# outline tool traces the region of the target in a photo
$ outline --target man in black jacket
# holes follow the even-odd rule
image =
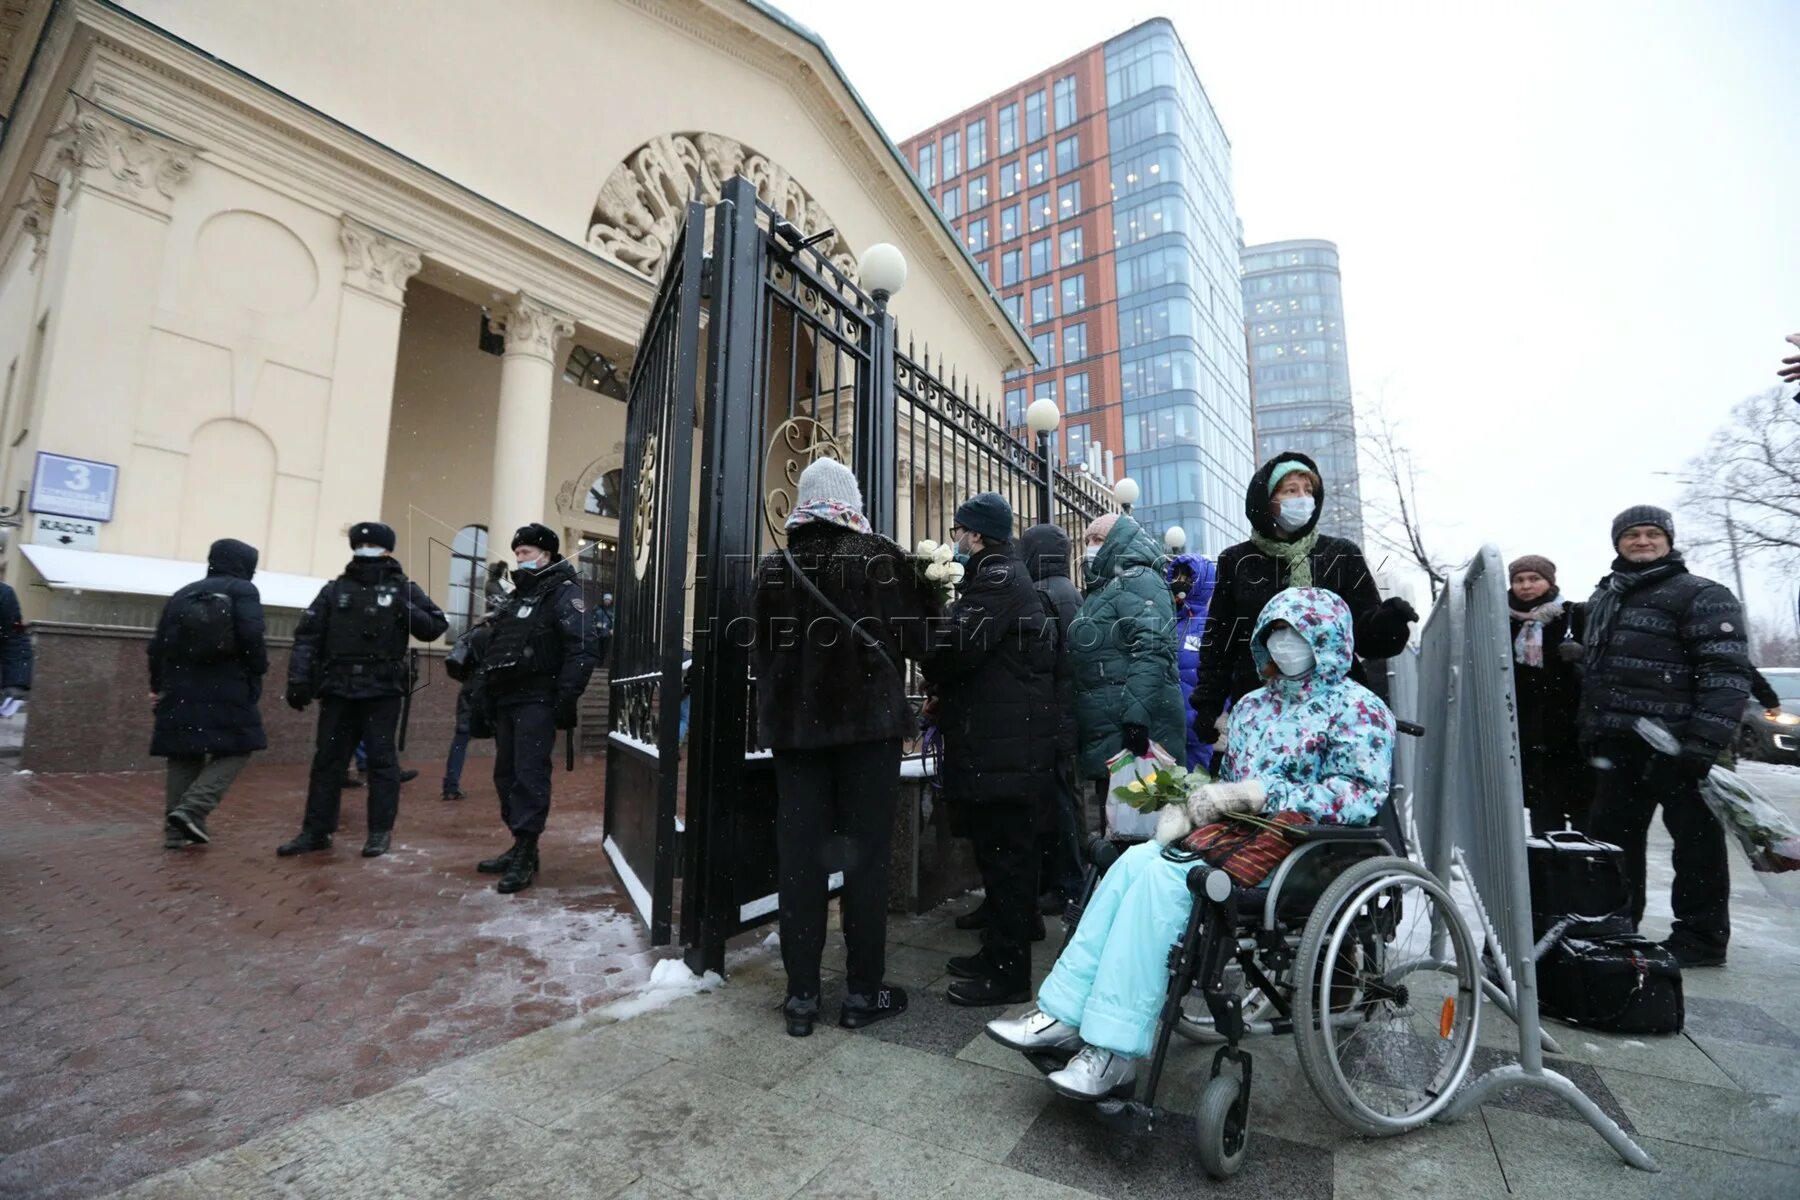
[[[207,577],[179,589],[164,606],[147,649],[154,724],[150,754],[166,758],[165,849],[211,842],[205,823],[252,754],[268,745],[258,706],[268,665],[263,607],[252,579],[259,556],[256,548],[235,539],[219,539],[209,549]]]
[[[1687,967],[1723,965],[1729,936],[1729,871],[1723,832],[1701,798],[1698,785],[1735,736],[1748,695],[1751,672],[1740,601],[1724,586],[1690,573],[1674,544],[1674,520],[1666,510],[1648,505],[1625,509],[1612,523],[1615,562],[1587,605],[1580,735],[1597,768],[1596,798],[1587,833],[1623,848],[1634,895],[1633,922],[1640,921],[1645,907],[1646,833],[1657,806],[1674,843],[1673,930],[1665,945]],[[1679,754],[1660,754],[1637,733],[1638,722],[1648,720],[1679,739]]]
[[[400,779],[396,740],[402,701],[411,683],[406,659],[410,636],[429,643],[447,630],[447,618],[392,557],[396,533],[383,523],[363,522],[351,527],[349,539],[353,555],[343,574],[325,586],[299,620],[290,657],[286,701],[301,711],[316,697],[320,702],[318,731],[302,830],[276,851],[283,857],[330,848],[337,823],[347,766],[359,741],[366,746],[368,765],[368,826],[362,856],[375,858],[388,850],[398,806]]]
[[[1058,702],[1062,714],[1056,769],[1055,831],[1040,837],[1041,912],[1046,916],[1060,914],[1069,900],[1078,897],[1082,881],[1081,839],[1086,827],[1076,769],[1079,733],[1075,707],[1073,674],[1065,664],[1058,677]],[[1070,538],[1066,531],[1052,523],[1030,526],[1020,537],[1020,554],[1035,585],[1056,613],[1060,645],[1067,651],[1070,628],[1079,614],[1083,598],[1070,577]]]
[[[10,700],[23,700],[32,686],[33,650],[29,632],[25,626],[16,593],[10,585],[0,582],[0,696]]]
[[[510,849],[477,865],[480,872],[502,875],[496,890],[509,894],[529,887],[539,866],[538,841],[545,827],[551,799],[552,757],[557,731],[576,728],[579,700],[598,661],[592,617],[588,614],[574,563],[559,554],[559,536],[545,525],[534,523],[521,527],[513,537],[515,591],[505,606],[488,619],[491,630],[482,653],[483,679],[493,709],[496,744],[494,779],[500,799],[502,816],[515,841]]]
[[[995,1007],[1030,999],[1030,942],[1036,915],[1038,864],[1036,837],[1040,807],[1051,803],[1063,716],[1057,701],[1057,662],[1061,650],[1056,617],[1038,593],[1022,561],[1012,556],[1012,513],[1006,499],[992,492],[975,495],[958,507],[952,531],[959,553],[968,556],[960,595],[950,611],[941,640],[923,665],[926,678],[936,689],[938,722],[944,738],[943,791],[972,842],[985,887],[990,923],[984,948],[975,955],[950,959],[948,970],[960,977],[946,995],[954,1005]]]

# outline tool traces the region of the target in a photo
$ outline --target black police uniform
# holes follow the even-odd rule
[[[445,615],[391,557],[352,558],[342,575],[323,588],[297,625],[289,666],[287,702],[300,709],[316,696],[320,703],[317,743],[311,769],[302,836],[327,837],[337,829],[342,787],[350,759],[359,741],[367,747],[368,831],[372,835],[390,832],[397,814],[400,780],[396,738],[403,697],[410,686],[406,662],[409,635],[429,643],[448,629]],[[363,523],[352,529],[351,545],[394,545],[394,532],[383,524]]]
[[[553,750],[557,731],[575,728],[578,703],[598,660],[594,621],[587,611],[574,562],[560,557],[533,573],[514,571],[516,589],[506,606],[488,619],[492,631],[482,656],[483,679],[493,713],[497,746],[494,776],[504,822],[516,838],[536,839],[545,826],[550,803]]]

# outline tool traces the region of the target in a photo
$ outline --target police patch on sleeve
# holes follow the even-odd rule
[[[579,613],[585,613],[585,600],[579,595],[571,597],[570,604]]]

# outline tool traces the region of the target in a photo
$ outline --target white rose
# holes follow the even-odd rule
[[[954,547],[948,544],[943,544],[936,547],[933,557],[940,563],[950,563],[954,558],[955,551]]]
[[[938,543],[930,539],[925,539],[918,542],[915,551],[917,556],[923,558],[932,558],[938,548]]]
[[[929,581],[940,582],[945,579],[945,570],[942,564],[933,562],[925,568],[925,576]]]
[[[963,579],[965,572],[963,565],[959,563],[951,562],[942,567],[945,573],[944,578],[952,584],[958,583]]]

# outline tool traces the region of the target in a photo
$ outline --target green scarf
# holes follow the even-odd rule
[[[1262,552],[1286,564],[1287,570],[1287,587],[1311,587],[1313,582],[1310,556],[1319,536],[1316,529],[1299,539],[1289,542],[1272,539],[1259,532],[1252,532],[1251,541]]]

